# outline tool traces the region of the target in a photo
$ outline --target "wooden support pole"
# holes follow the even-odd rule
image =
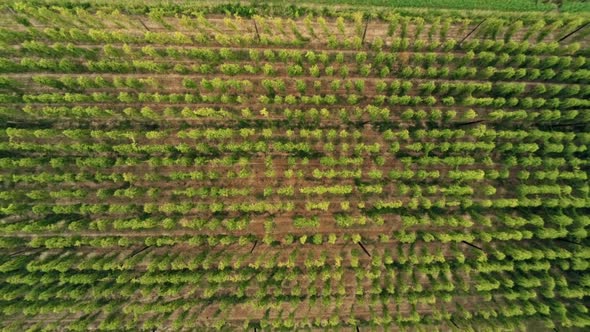
[[[461,242],[470,246],[479,250],[484,251],[483,249],[468,242],[464,241]]]
[[[21,250],[20,250],[13,253],[7,256],[10,257],[15,256],[22,253],[27,251],[28,249],[29,248]]]
[[[149,246],[145,246],[145,247],[134,253],[129,257],[133,257],[146,250],[150,247]]]
[[[257,27],[256,21],[254,19],[252,20],[255,28],[257,38],[260,43],[261,38],[260,40],[260,38],[259,31]]]
[[[253,247],[251,248],[250,253],[252,253],[256,246],[258,241],[256,240],[254,243]]]
[[[485,22],[487,19],[487,18],[483,20],[472,30],[457,44],[460,45],[473,33],[473,32],[479,28],[481,24]]]
[[[552,124],[551,127],[555,127],[572,126],[583,126],[589,124],[590,124],[590,122],[582,122],[578,123],[566,123]],[[542,123],[534,123],[537,124],[544,124]]]
[[[555,240],[569,243],[582,246],[582,244],[577,242],[575,242],[565,239],[563,239],[559,238]]]
[[[366,22],[362,38],[362,43],[360,44],[364,45],[367,29],[368,29],[369,19],[367,19]]]
[[[368,251],[365,247],[361,242],[358,242],[358,243],[366,254],[370,257],[371,257],[370,253]]]
[[[583,24],[579,27],[558,40],[558,42],[560,42],[571,36],[590,24],[590,21]]]
[[[138,19],[139,21],[142,25],[147,31],[151,31],[139,17]]]
[[[461,123],[455,123],[456,126],[463,126],[483,122],[486,120],[481,119],[479,120],[473,121]]]

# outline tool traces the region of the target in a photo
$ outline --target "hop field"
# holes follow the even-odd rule
[[[478,11],[300,6],[130,3],[126,5],[47,2],[9,2],[0,13],[0,326],[3,331],[86,331],[90,330],[235,331],[303,330],[308,331],[452,331],[583,330],[590,327],[589,181],[590,145],[590,13],[561,13],[546,3],[508,1],[502,10],[551,8],[545,12]]]

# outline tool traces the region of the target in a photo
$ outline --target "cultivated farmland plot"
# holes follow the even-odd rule
[[[7,331],[161,330],[166,331],[244,330],[445,331],[585,330],[590,326],[589,224],[590,64],[590,15],[585,13],[444,11],[264,6],[146,5],[56,4],[18,2],[6,5],[0,13],[0,328]]]

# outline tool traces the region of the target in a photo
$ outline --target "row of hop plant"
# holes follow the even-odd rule
[[[303,33],[318,38],[317,30],[321,30],[324,35],[329,36],[335,33],[345,34],[347,25],[351,27],[355,34],[362,35],[365,23],[364,14],[360,12],[355,12],[349,15],[338,16],[334,23],[327,23],[326,19],[321,16],[314,18],[307,14],[302,23],[294,21],[290,18],[275,17],[273,18],[255,15],[254,19],[262,33],[271,34],[279,32],[284,35],[292,33],[300,38],[304,38]],[[550,33],[559,29],[566,31],[571,31],[583,22],[582,18],[576,17],[567,20],[544,17],[528,17],[517,20],[508,17],[496,16],[488,20],[480,29],[482,35],[496,38],[498,34],[503,34],[504,38],[510,39],[515,32],[522,30],[525,25],[529,27],[526,34],[539,33],[537,38],[541,40]],[[469,20],[437,13],[437,15],[416,16],[390,15],[384,20],[389,23],[389,34],[393,35],[398,28],[401,36],[407,36],[411,26],[416,36],[420,35],[426,24],[430,25],[428,32],[428,38],[432,39],[434,33],[438,32],[444,37],[452,25],[460,25],[462,32],[477,19]],[[19,7],[16,11],[22,11],[35,17],[42,10],[44,14],[38,17],[45,21],[51,16],[58,17],[64,14],[71,20],[81,13],[86,19],[93,22],[89,26],[102,25],[95,20],[90,20],[85,10],[77,8],[75,14],[71,13],[71,9],[61,8],[57,11],[52,11],[42,7],[34,9]],[[213,23],[206,18],[202,12],[193,17],[183,14],[179,21],[180,25],[194,30],[195,28],[208,29],[213,31],[223,27],[218,23]],[[170,31],[174,30],[173,25],[163,18],[173,14],[164,12],[159,9],[151,8],[148,17]],[[244,25],[251,25],[243,18],[235,15],[232,19],[226,16],[223,20],[223,26],[233,32],[242,31]],[[120,22],[127,22],[131,25],[136,25],[137,17],[125,16],[121,17],[120,12],[114,11],[113,16],[120,16]],[[331,25],[335,23],[336,32]],[[305,33],[300,27],[306,29]]]
[[[24,52],[32,52],[36,54],[57,56],[62,55],[72,55],[96,58],[101,53],[108,57],[127,56],[138,57],[144,55],[159,57],[165,55],[176,57],[180,56],[205,57],[210,60],[220,60],[232,56],[233,51],[223,49],[216,51],[167,47],[165,50],[161,45],[175,45],[179,46],[217,44],[228,47],[235,46],[241,47],[257,43],[252,37],[243,35],[230,37],[221,35],[209,36],[202,34],[188,36],[179,32],[173,33],[158,33],[146,31],[143,35],[135,33],[117,31],[97,30],[90,29],[88,33],[80,30],[48,28],[35,34],[7,30],[3,30],[0,38],[7,43],[15,43],[22,44]],[[366,49],[376,51],[387,50],[394,51],[417,50],[443,51],[462,50],[479,50],[479,51],[504,49],[508,53],[517,52],[539,54],[574,54],[580,50],[581,46],[578,42],[568,44],[563,46],[555,41],[534,43],[486,39],[470,39],[460,43],[455,39],[437,40],[431,41],[420,39],[402,38],[384,39],[378,36],[366,43],[358,36],[341,38],[329,37],[326,43],[329,48]],[[262,41],[263,45],[278,46],[303,46],[276,36]],[[92,43],[107,44],[101,48],[96,46],[91,48],[75,46],[71,43]],[[139,51],[128,45],[151,43],[153,45],[143,46]],[[46,45],[38,40],[42,37],[58,44]],[[108,45],[113,43],[124,43],[123,47]],[[13,48],[4,52],[17,52]],[[240,57],[244,58],[243,51],[239,51]],[[250,56],[256,57],[255,53],[250,52]]]
[[[428,81],[415,85],[413,81],[396,79],[392,81],[380,80],[368,83],[374,86],[374,91],[379,94],[388,94],[405,95],[417,91],[424,96],[436,95],[447,96],[442,99],[444,105],[450,106],[455,104],[455,97],[476,95],[504,97],[527,96],[521,100],[527,100],[530,96],[563,97],[583,97],[590,94],[590,88],[584,85],[573,84],[569,85],[515,82],[489,82],[485,83],[475,82],[448,82]],[[254,93],[258,91],[265,91],[268,97],[274,97],[279,93],[285,93],[287,89],[287,83],[299,93],[305,94],[312,83],[302,79],[297,79],[290,83],[280,78],[272,79],[263,79],[259,81],[230,79],[200,79],[199,83],[190,78],[183,78],[182,85],[188,89],[198,89],[204,92],[233,93],[238,91]],[[166,82],[160,82],[153,77],[142,78],[128,77],[115,77],[112,81],[99,76],[94,77],[80,76],[76,77],[68,76],[57,77],[36,75],[31,79],[39,84],[59,89],[66,89],[72,91],[80,91],[80,89],[110,87],[139,89],[147,87],[162,87]],[[315,80],[311,86],[315,92],[324,92],[328,84],[331,91],[339,94],[345,90],[347,94],[352,92],[365,93],[367,80],[361,78],[344,80],[336,79],[329,81]],[[6,88],[20,88],[22,84],[13,79],[5,78],[0,83]],[[290,96],[279,96],[287,101],[287,97],[297,98],[297,95]]]
[[[380,50],[373,52],[360,51],[356,52],[333,50],[317,52],[292,49],[267,49],[263,51],[256,49],[237,49],[223,48],[219,49],[166,47],[157,49],[152,46],[145,46],[138,50],[134,50],[128,45],[119,46],[108,44],[102,47],[89,48],[70,45],[65,46],[59,43],[49,45],[35,41],[26,41],[21,44],[21,48],[12,48],[4,51],[6,55],[11,55],[15,57],[31,55],[42,56],[69,56],[96,61],[100,58],[122,59],[120,58],[143,59],[147,56],[155,59],[170,58],[175,60],[186,59],[196,59],[205,61],[210,64],[217,64],[229,61],[251,60],[257,63],[263,61],[275,63],[316,64],[339,64],[355,62],[359,65],[370,63],[376,66],[383,64],[391,65],[394,61],[403,59],[407,62],[406,56],[398,55]],[[448,52],[453,50],[454,40],[442,45],[438,43],[431,43],[424,45],[413,44],[411,49],[420,52],[409,54],[409,60],[419,63],[431,65],[436,63],[445,64],[456,63],[460,65],[477,61],[485,65],[496,64],[501,65],[513,61],[517,64],[524,64],[535,67],[548,68],[554,67],[561,68],[579,68],[585,65],[585,57],[581,55],[574,58],[565,54],[554,54],[559,52],[575,53],[577,44],[573,44],[562,50],[558,44],[539,44],[529,50],[527,44],[520,45],[511,43],[507,44],[484,41],[482,45],[479,40],[464,42],[461,47],[465,54],[455,53],[441,55],[435,52],[441,47]]]

